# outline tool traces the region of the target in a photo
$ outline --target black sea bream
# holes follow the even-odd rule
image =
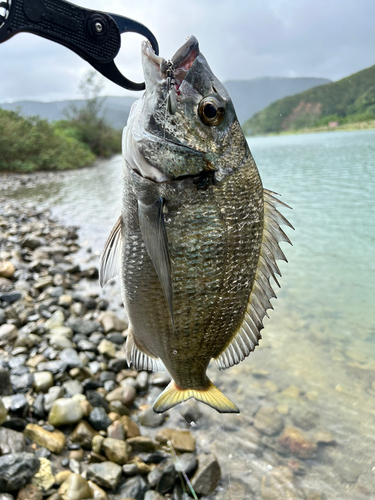
[[[101,284],[120,272],[124,305],[129,321],[129,334],[126,346],[128,362],[139,370],[168,370],[173,380],[152,406],[156,412],[162,412],[192,397],[222,412],[239,412],[238,408],[212,384],[205,373],[212,357],[220,369],[226,369],[240,362],[254,350],[261,337],[262,321],[275,295],[270,282],[279,273],[276,260],[285,258],[278,244],[281,240],[290,241],[278,225],[289,224],[276,208],[281,202],[270,192],[263,189],[259,174],[226,89],[213,74],[194,37],[190,37],[169,62],[155,55],[149,43],[143,42],[142,51],[146,90],[142,98],[134,104],[123,137],[123,198],[122,213],[107,242],[101,261]]]

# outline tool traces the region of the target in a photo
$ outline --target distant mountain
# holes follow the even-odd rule
[[[82,98],[81,100],[72,100],[48,102],[30,101],[19,101],[11,103],[0,103],[0,107],[5,110],[15,110],[20,109],[23,116],[39,116],[50,121],[54,121],[66,119],[66,111],[72,106],[79,108],[84,106],[85,102]],[[116,129],[122,129],[126,125],[131,106],[136,99],[126,96],[122,97],[112,96],[107,96],[103,106],[103,114],[106,118],[109,124]]]
[[[258,134],[271,133],[327,125],[331,122],[332,126],[339,124],[375,119],[375,65],[336,82],[320,86],[292,96],[276,101],[243,124],[244,131],[249,134]]]
[[[228,81],[224,83],[233,101],[240,124],[249,118],[254,114],[280,98],[298,93],[310,88],[330,82],[330,80],[318,78],[299,78],[265,77],[251,80],[240,80]],[[73,105],[79,108],[84,105],[85,100],[67,100],[65,101],[44,102],[34,101],[19,101],[11,103],[0,103],[0,107],[5,110],[12,110],[21,109],[21,113],[26,116],[37,115],[50,121],[54,121],[66,118],[65,111]],[[105,101],[103,108],[103,114],[110,125],[117,129],[121,129],[126,125],[131,106],[136,99],[132,97],[108,96]]]
[[[293,95],[323,84],[331,83],[331,80],[320,78],[295,78],[273,77],[264,77],[250,80],[236,80],[223,82],[228,91],[232,99],[240,123],[242,123],[250,118],[257,112],[263,109],[275,101],[284,97]]]

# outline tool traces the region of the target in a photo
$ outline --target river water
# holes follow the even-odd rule
[[[375,223],[375,131],[359,131],[259,138],[250,138],[249,142],[265,187],[282,194],[282,199],[294,209],[283,211],[295,227],[295,231],[288,231],[294,246],[283,245],[290,264],[281,263],[282,286],[265,327],[261,344],[243,363],[225,372],[210,367],[210,377],[242,409],[239,416],[226,416],[200,405],[203,416],[193,428],[201,449],[209,449],[217,454],[222,467],[223,485],[216,498],[227,499],[361,499],[375,498]],[[50,207],[54,214],[64,221],[81,227],[82,259],[91,258],[95,263],[110,230],[120,212],[121,188],[121,157],[98,163],[95,167],[68,173],[59,181],[33,188],[22,188],[11,196]],[[302,460],[283,454],[276,437],[263,438],[253,427],[253,418],[259,404],[276,408],[286,425],[301,427],[307,438],[315,439],[318,431],[330,432],[336,442],[332,445],[319,445],[315,458]],[[170,425],[182,425],[178,411],[171,410]],[[292,479],[278,467],[287,464],[296,471]],[[116,285],[110,295],[118,307],[120,299]]]

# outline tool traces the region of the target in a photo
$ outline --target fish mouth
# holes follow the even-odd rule
[[[199,43],[195,36],[191,35],[187,40],[177,51],[173,56],[171,60],[174,68],[174,75],[176,82],[177,89],[181,84],[199,54]],[[149,41],[144,41],[142,44],[142,53],[150,63],[151,62],[155,69],[157,68],[161,77],[164,79],[168,76],[166,74],[168,67],[167,60],[160,56],[156,55]],[[147,87],[147,80],[146,85]]]

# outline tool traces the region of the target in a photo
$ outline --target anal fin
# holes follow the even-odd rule
[[[209,380],[207,388],[199,390],[197,389],[180,389],[173,380],[154,402],[153,409],[156,413],[161,413],[189,399],[193,398],[212,407],[221,413],[239,413],[238,407],[228,398]]]

